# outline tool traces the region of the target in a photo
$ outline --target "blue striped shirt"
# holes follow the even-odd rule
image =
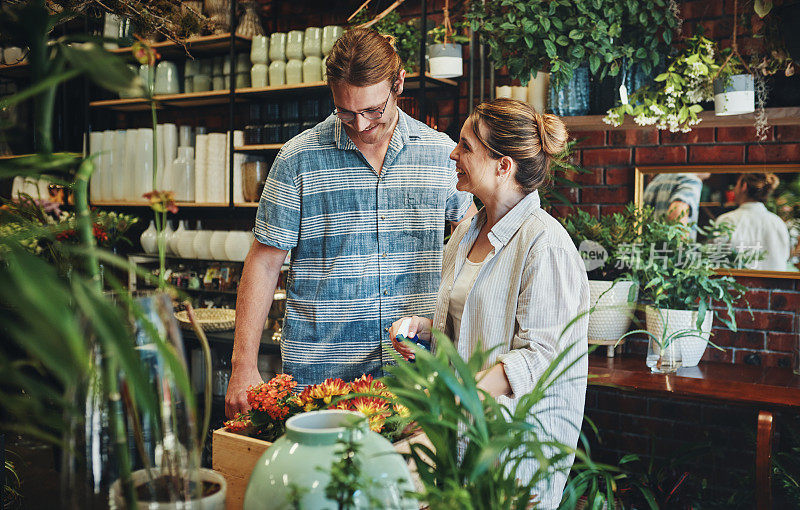
[[[289,141],[280,151],[268,176],[256,217],[254,235],[259,242],[285,250],[293,249],[287,284],[287,299],[281,350],[284,372],[292,375],[302,387],[334,376],[351,381],[364,373],[382,376],[382,365],[390,359],[382,347],[391,347],[387,328],[399,317],[411,315],[432,316],[440,278],[445,222],[461,220],[469,207],[472,195],[455,191],[456,177],[454,163],[448,157],[455,145],[449,137],[431,129],[400,111],[380,175],[374,171],[346,133],[340,120],[334,115]]]

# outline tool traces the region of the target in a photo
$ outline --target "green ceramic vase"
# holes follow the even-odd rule
[[[336,442],[351,435],[358,444],[357,458],[361,466],[360,486],[365,487],[354,494],[355,505],[350,508],[416,509],[416,501],[406,495],[414,490],[408,466],[402,457],[385,438],[369,430],[365,417],[359,413],[341,410],[326,410],[300,414],[289,419],[286,424],[286,434],[274,442],[255,465],[246,490],[243,508],[249,510],[268,508],[277,510],[292,509],[336,510],[338,506],[336,501],[326,497],[326,488],[330,481],[331,466],[341,459],[343,446]]]

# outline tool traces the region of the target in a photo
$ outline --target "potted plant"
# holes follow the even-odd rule
[[[668,59],[666,71],[656,76],[654,84],[643,87],[633,92],[629,97],[627,103],[608,110],[603,122],[616,126],[621,126],[625,115],[632,116],[636,124],[643,126],[655,125],[659,129],[668,129],[672,132],[688,132],[701,121],[696,115],[704,109],[699,103],[713,99],[712,79],[719,69],[716,59],[716,47],[713,41],[697,34],[686,41],[685,48],[679,53]]]
[[[715,115],[722,116],[749,113],[755,111],[755,88],[753,75],[745,72],[745,67],[738,54],[730,53],[720,66],[716,76],[713,80]]]
[[[404,21],[394,9],[388,13],[384,12],[374,18],[362,4],[362,8],[352,15],[348,21],[353,26],[370,26],[383,35],[391,37],[394,47],[404,64],[406,72],[412,72],[419,69],[419,54],[421,37],[420,22],[419,17]]]
[[[288,419],[306,412],[334,409],[360,412],[368,418],[370,429],[394,443],[394,447],[400,451],[407,451],[410,443],[418,439],[410,436],[407,429],[410,422],[400,407],[392,406],[388,399],[393,397],[383,383],[368,376],[346,383],[339,379],[329,379],[319,384],[306,387],[302,393],[294,395],[291,391],[297,384],[290,375],[280,374],[269,381],[248,389],[248,400],[252,409],[226,422],[224,429],[216,430],[213,435],[212,461],[214,469],[226,478],[228,489],[228,505],[238,505],[243,504],[248,483],[259,460],[276,440],[285,434]],[[264,480],[254,480],[251,485],[263,485]]]
[[[655,220],[652,208],[639,208],[629,203],[622,213],[596,217],[579,209],[572,215],[560,219],[584,259],[589,279],[590,305],[588,336],[590,344],[604,345],[608,347],[608,356],[613,358],[614,348],[629,329],[638,294],[638,276],[634,268],[624,264],[623,256],[626,250],[637,243],[642,226]]]
[[[645,306],[646,330],[627,333],[644,333],[651,339],[647,363],[653,371],[675,370],[680,366],[689,367],[697,365],[710,342],[710,336],[714,313],[712,304],[723,305],[726,314],[718,314],[717,318],[732,331],[737,330],[734,306],[747,290],[731,276],[724,276],[717,273],[720,246],[713,243],[704,245],[689,242],[689,227],[675,221],[660,221],[643,223],[639,250],[631,249],[619,255],[622,261],[638,272],[642,284],[639,299]]]
[[[489,47],[489,57],[496,67],[507,66],[510,77],[521,81],[524,86],[538,70],[550,71],[554,87],[564,87],[578,67],[587,62],[591,73],[616,76],[622,68],[624,59],[627,65],[642,63],[647,73],[668,53],[674,31],[679,23],[677,15],[666,0],[640,1],[621,3],[610,0],[601,0],[590,2],[472,2],[466,16],[473,30]]]
[[[443,23],[427,32],[428,38],[427,52],[429,68],[432,78],[455,78],[463,75],[462,48],[461,44],[469,42],[469,37],[459,34],[464,26],[465,22],[451,24],[448,5],[449,1],[445,0]]]
[[[194,428],[196,409],[183,355],[172,310],[172,303],[163,290],[142,300],[134,297],[109,273],[104,287],[99,262],[125,270],[131,269],[128,262],[98,247],[97,215],[92,215],[88,206],[88,182],[94,170],[93,157],[67,153],[53,153],[51,133],[55,87],[82,74],[109,91],[145,93],[143,84],[121,58],[105,51],[99,38],[63,36],[48,44],[51,29],[66,17],[62,14],[51,15],[42,0],[5,8],[0,15],[0,28],[30,45],[31,86],[3,100],[5,107],[33,98],[35,104],[36,154],[2,162],[0,176],[43,176],[74,191],[74,221],[43,224],[18,215],[19,229],[0,234],[0,323],[8,325],[1,360],[3,417],[30,434],[57,442],[60,434],[65,442],[62,471],[63,487],[69,490],[60,501],[67,507],[83,508],[111,500],[128,508],[137,508],[137,499],[151,499],[148,509],[158,505],[149,490],[164,489],[171,508],[195,501],[208,502],[221,496],[206,494],[199,465],[199,435]],[[52,241],[71,229],[80,243],[61,243],[58,249],[73,262],[66,276],[24,240],[46,238]],[[224,495],[224,480],[210,491]],[[109,483],[118,479],[116,494],[109,494]],[[146,468],[139,474],[131,472],[138,464]],[[163,278],[159,278],[161,290],[166,288]],[[150,481],[137,487],[137,479]],[[147,465],[157,465],[157,474]]]

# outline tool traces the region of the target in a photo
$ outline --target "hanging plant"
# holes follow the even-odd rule
[[[668,129],[672,132],[687,132],[701,120],[696,115],[704,109],[699,103],[713,99],[712,79],[721,68],[715,61],[716,49],[714,42],[702,36],[697,35],[689,39],[685,50],[668,60],[667,70],[656,77],[655,84],[643,87],[631,94],[628,103],[609,109],[603,121],[614,126],[621,126],[625,115],[633,116],[635,124],[643,126],[655,125],[659,129]]]
[[[536,0],[530,1],[471,2],[467,17],[472,29],[489,48],[489,58],[498,67],[507,66],[510,77],[527,84],[531,74],[541,70],[550,72],[554,87],[561,87],[569,81],[575,69],[587,61],[593,74],[599,73],[600,77],[617,75],[624,65],[640,64],[645,72],[651,72],[669,51],[674,31],[680,22],[666,0],[639,1],[594,0],[581,2],[565,0]]]

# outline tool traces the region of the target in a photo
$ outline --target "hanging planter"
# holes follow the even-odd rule
[[[715,114],[719,116],[728,115],[735,115],[749,113],[755,111],[755,96],[754,79],[752,75],[748,74],[740,74],[716,79],[713,84],[714,92]]]
[[[435,78],[453,78],[463,76],[462,45],[454,43],[444,43],[442,44],[434,44],[428,45],[427,49],[429,57],[429,66],[431,76]]]

